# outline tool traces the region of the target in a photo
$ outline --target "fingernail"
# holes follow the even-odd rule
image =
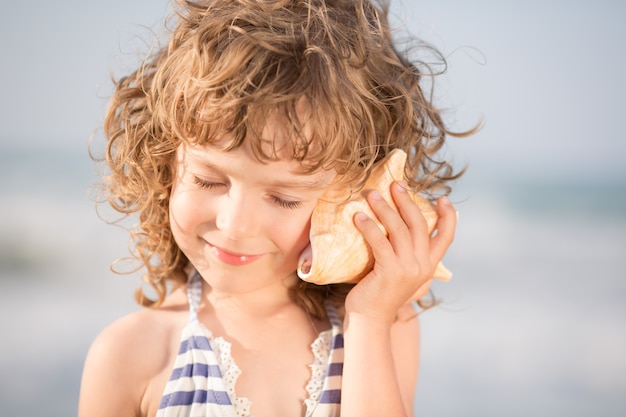
[[[370,198],[374,200],[382,200],[382,196],[379,191],[375,190],[371,190],[369,194]]]
[[[445,205],[451,205],[451,201],[450,200],[447,196],[444,196],[440,198],[441,203]]]
[[[362,222],[366,220],[367,220],[368,216],[364,213],[360,212],[358,213],[357,213],[355,217],[357,222]]]
[[[395,189],[400,192],[406,192],[407,190],[406,185],[399,182],[395,182],[394,185]]]

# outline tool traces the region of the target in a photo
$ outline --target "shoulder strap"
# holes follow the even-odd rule
[[[322,391],[319,400],[319,404],[313,417],[322,416],[338,416],[341,399],[341,385],[343,366],[343,349],[344,345],[343,332],[343,323],[334,305],[326,301],[325,306],[326,312],[332,327],[332,334],[331,349],[328,361],[328,365],[327,374],[323,384]]]

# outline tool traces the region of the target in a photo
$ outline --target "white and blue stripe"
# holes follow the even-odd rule
[[[197,312],[201,297],[202,287],[202,279],[196,271],[190,279],[188,290],[190,313],[189,322],[183,330],[179,350],[170,379],[167,384],[156,417],[239,417],[232,403],[234,399],[229,397],[215,353],[211,344],[213,339],[211,332],[198,321]],[[314,405],[308,404],[306,417],[338,417],[341,399],[341,379],[343,364],[343,345],[342,322],[333,306],[326,305],[327,314],[331,324],[332,342],[327,369],[318,402]]]

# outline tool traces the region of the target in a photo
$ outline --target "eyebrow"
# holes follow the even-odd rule
[[[303,179],[285,180],[280,180],[272,181],[269,185],[281,188],[316,188],[324,185],[324,181],[319,178],[309,179],[311,178],[301,178]]]

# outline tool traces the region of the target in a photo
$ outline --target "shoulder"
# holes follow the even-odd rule
[[[112,323],[99,334],[92,344],[87,357],[87,361],[97,359],[99,363],[108,362],[108,368],[121,371],[126,373],[137,372],[145,367],[137,365],[148,365],[164,353],[166,344],[177,328],[176,312],[160,308],[156,309],[146,308],[130,314]]]
[[[180,333],[186,322],[187,314],[186,298],[181,296],[180,289],[168,298],[163,306],[155,309],[147,308],[130,314],[116,321],[107,327],[99,334],[90,347],[84,366],[79,408],[79,415],[97,416],[102,415],[133,416],[139,414],[145,393],[150,390],[151,383],[163,373],[169,373],[168,367],[176,355]]]

